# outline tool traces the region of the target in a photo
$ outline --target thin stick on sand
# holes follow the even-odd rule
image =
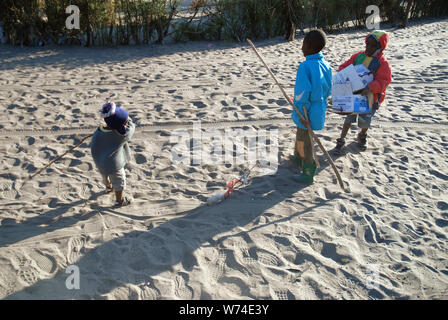
[[[82,139],[76,146],[72,147],[64,153],[51,161],[51,162],[44,167],[40,169],[32,175],[27,178],[23,183],[19,189],[20,190],[27,182],[31,180],[37,175],[47,168],[55,162],[60,159],[68,153],[72,151],[78,147],[87,139],[93,136],[93,134],[90,134]]]
[[[250,39],[246,39],[250,45],[255,53],[259,58],[282,92],[285,98],[291,106],[292,106],[303,121],[307,121],[306,120],[293,103],[289,98],[289,97],[284,90],[275,76],[267,65],[262,57],[259,53]],[[318,138],[314,133],[309,124],[308,123],[307,128],[312,138],[311,142],[314,139],[326,157],[333,169],[335,173],[340,186],[344,191],[344,185],[340,175],[335,165],[330,156],[323,146]]]

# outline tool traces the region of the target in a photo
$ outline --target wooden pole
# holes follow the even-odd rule
[[[263,64],[278,86],[282,92],[285,98],[288,102],[294,109],[303,121],[307,121],[306,120],[294,104],[289,98],[289,97],[284,90],[275,76],[267,65],[262,57],[259,53],[250,39],[246,39],[251,46],[256,55],[257,55]],[[340,186],[344,191],[344,185],[341,177],[335,165],[330,156],[323,146],[318,138],[314,133],[309,124],[308,124],[307,128],[312,137],[316,142],[326,157],[333,169],[335,173]]]
[[[313,137],[310,129],[308,125],[308,134],[310,139],[311,145],[312,156],[316,165],[317,168],[320,168],[319,162],[314,149]],[[305,111],[305,106],[302,106],[303,112],[303,114],[307,123],[309,123],[309,120],[306,112]]]
[[[68,153],[72,151],[78,147],[87,139],[93,136],[93,134],[90,134],[82,139],[80,143],[73,147],[68,150],[61,155],[54,159],[48,164],[44,167],[40,169],[35,173],[27,178],[19,189],[20,190],[25,184],[26,183],[31,180],[37,175],[47,168],[52,164],[63,157],[64,156]]]

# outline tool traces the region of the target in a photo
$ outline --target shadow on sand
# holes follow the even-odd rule
[[[203,205],[188,211],[176,213],[176,217],[159,224],[149,224],[148,230],[134,230],[121,236],[105,242],[86,252],[74,263],[80,269],[80,290],[70,290],[66,289],[66,280],[69,275],[65,273],[65,266],[59,266],[59,271],[49,279],[40,280],[19,292],[10,295],[7,299],[101,299],[113,290],[126,284],[138,285],[146,281],[153,282],[153,277],[165,272],[175,272],[177,265],[181,264],[184,270],[190,271],[199,264],[193,252],[200,248],[209,247],[221,247],[224,240],[230,237],[248,237],[249,232],[273,224],[280,223],[310,212],[341,195],[341,193],[333,193],[328,200],[321,200],[313,206],[284,217],[268,222],[260,217],[267,214],[271,220],[274,215],[269,213],[269,209],[283,201],[297,202],[297,193],[309,186],[295,182],[293,178],[296,173],[290,164],[282,164],[275,175],[253,178],[252,184],[233,194],[231,198],[216,206]],[[92,206],[93,211],[87,216],[100,212],[105,216],[109,215],[120,216],[127,219],[144,219],[128,213],[124,209],[116,210],[112,208]],[[63,228],[69,225],[65,222],[56,222],[56,228]],[[250,223],[254,224],[251,230],[239,231]],[[190,298],[209,299],[208,294]],[[26,236],[33,236],[46,229],[40,229]],[[321,171],[329,165],[321,160]],[[133,293],[129,298],[138,298],[138,293]],[[18,235],[14,240],[22,239],[26,237]],[[53,216],[58,210],[54,210],[49,212]],[[235,228],[237,232],[229,234]],[[151,218],[146,216],[147,223]],[[152,213],[148,207],[148,215]],[[250,297],[249,291],[245,294]],[[22,233],[17,229],[17,234]]]
[[[163,57],[165,60],[169,55],[188,53],[196,53],[199,60],[202,53],[228,49],[245,48],[249,51],[251,46],[246,42],[212,41],[194,41],[186,43],[175,43],[163,45],[156,44],[132,46],[102,47],[92,47],[88,48],[82,47],[49,45],[44,47],[27,47],[23,48],[6,45],[0,45],[0,71],[13,70],[19,68],[25,68],[29,67],[33,68],[53,66],[57,66],[65,70],[69,70],[92,65],[105,64],[122,64],[147,58],[152,58]],[[258,41],[254,44],[259,48],[278,45],[286,41],[281,37]]]
[[[15,220],[9,219],[3,219],[0,228],[0,248],[2,247],[9,246],[27,239],[60,229],[69,227],[81,221],[87,221],[97,213],[97,211],[92,211],[86,214],[74,216],[62,217],[64,214],[70,211],[70,209],[84,205],[89,201],[96,201],[101,196],[106,194],[106,190],[101,192],[94,193],[87,199],[83,199],[67,204],[54,205],[53,209],[46,212],[42,213],[19,224],[16,223]]]

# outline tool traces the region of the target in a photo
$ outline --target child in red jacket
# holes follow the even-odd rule
[[[358,145],[363,152],[367,147],[367,131],[370,126],[372,118],[385,98],[385,92],[387,87],[391,81],[391,71],[390,66],[383,52],[386,48],[389,41],[389,36],[386,32],[379,30],[374,30],[366,36],[365,40],[366,46],[366,50],[357,53],[339,67],[338,72],[351,64],[355,65],[362,64],[374,73],[374,80],[365,88],[356,93],[366,96],[368,95],[369,91],[373,93],[374,101],[371,114],[361,114],[359,115],[353,114],[346,116],[340,138],[337,139],[337,144],[334,150],[334,154],[340,154],[342,148],[345,144],[345,138],[352,123],[356,122],[358,117],[358,125],[361,131],[358,135]]]

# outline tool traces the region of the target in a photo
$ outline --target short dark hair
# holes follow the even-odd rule
[[[325,47],[326,43],[326,36],[324,32],[320,29],[313,29],[306,34],[304,39],[317,54],[319,52]]]

